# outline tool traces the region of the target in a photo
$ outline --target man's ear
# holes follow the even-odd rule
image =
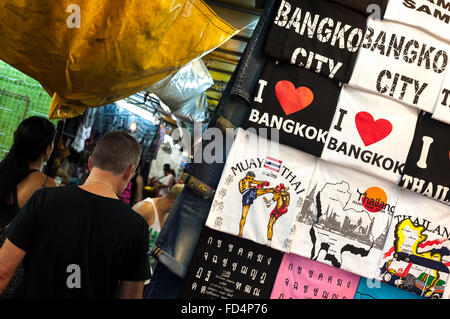
[[[90,156],[88,160],[88,168],[90,172],[92,169],[92,156]]]
[[[137,165],[132,165],[128,167],[125,171],[123,176],[125,180],[128,180],[132,178],[132,176],[134,173],[136,166]]]

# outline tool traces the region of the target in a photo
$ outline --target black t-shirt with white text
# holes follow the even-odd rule
[[[333,2],[322,0],[282,0],[266,40],[265,47],[265,55],[283,63],[290,63],[314,71],[332,79],[347,83],[350,79],[358,51],[362,42],[367,23],[367,19],[364,15]]]
[[[320,157],[324,147],[329,129],[335,113],[340,91],[339,83],[310,71],[293,65],[278,63],[268,60],[255,92],[251,107],[242,125],[244,129],[256,129],[259,135],[275,140],[279,137],[279,142],[315,156]],[[272,129],[278,130],[278,136],[273,136]]]
[[[384,16],[388,2],[388,0],[330,0],[337,3],[342,5],[358,12],[362,14],[368,15],[373,14],[378,14],[375,10],[379,10],[380,18]],[[393,1],[399,1],[395,0]]]
[[[405,188],[450,205],[450,126],[444,123],[432,119],[430,114],[422,111],[418,118],[414,138],[405,165],[402,178],[398,186]]]
[[[119,281],[143,281],[149,279],[149,269],[147,253],[148,247],[148,226],[145,220],[119,200],[98,196],[75,186],[48,188],[37,191],[26,204],[12,223],[8,238],[14,245],[27,252],[24,260],[25,276],[14,297],[21,298],[112,298],[116,295]]]

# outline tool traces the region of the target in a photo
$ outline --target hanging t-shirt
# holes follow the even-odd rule
[[[271,295],[271,299],[353,299],[359,282],[360,277],[345,271],[302,257],[291,254],[284,254]]]
[[[342,269],[367,278],[375,278],[380,257],[383,249],[388,228],[394,211],[399,189],[396,185],[345,167],[319,160],[300,214],[296,224],[290,252],[302,256]]]
[[[391,299],[389,300],[397,299],[395,300],[402,299],[402,300],[409,299],[425,299],[417,295],[398,288],[392,286],[380,281],[371,279],[361,278],[354,299]]]
[[[449,151],[450,139],[450,125],[432,119],[431,114],[420,112],[418,119],[415,134],[404,169],[402,178],[399,185],[405,188],[450,205],[450,155]]]
[[[440,92],[440,96],[437,102],[432,118],[439,121],[443,122],[450,125],[450,71],[447,70],[447,73]]]
[[[388,1],[389,0],[330,0],[340,4],[346,7],[356,11],[362,14],[367,15],[376,14],[381,19],[384,15]]]
[[[418,29],[398,23],[368,19],[368,27],[361,47],[353,74],[349,85],[375,92],[428,112],[433,112],[448,65],[448,46],[430,35]]]
[[[450,269],[450,211],[448,206],[431,199],[424,198],[405,189],[399,196],[393,221],[388,234],[380,263],[380,272],[379,279],[389,284],[427,298],[440,298],[447,297],[450,292],[448,284]]]
[[[316,158],[310,155],[286,146],[259,137],[253,133],[239,129],[229,155],[206,223],[208,227],[257,242],[285,252],[289,251],[290,239],[295,219],[301,208],[316,162]]]
[[[450,13],[448,0],[393,0],[388,2],[384,19],[404,23],[410,25],[416,28],[421,28],[431,33],[445,41],[450,41]]]
[[[361,14],[335,3],[324,0],[281,0],[276,17],[266,39],[265,50],[266,55],[284,63],[290,63],[320,73],[325,76],[345,83],[349,81],[359,47],[362,41],[366,24],[366,17]]]
[[[256,128],[260,136],[266,133],[270,138],[275,139],[270,130],[275,129],[280,143],[287,145],[319,157],[323,150],[329,128],[335,112],[340,90],[338,83],[310,71],[287,64],[278,64],[269,60],[266,65],[256,90],[255,95],[246,119],[242,125],[243,128]]]
[[[276,275],[282,259],[282,253],[264,246],[245,239],[223,233],[204,227],[192,257],[182,289],[180,298],[186,299],[269,299]]]
[[[328,137],[326,146],[322,155],[322,159],[350,167],[371,175],[379,176],[396,184],[399,183],[404,165],[413,139],[418,114],[418,110],[376,94],[346,86],[341,91],[337,110]]]

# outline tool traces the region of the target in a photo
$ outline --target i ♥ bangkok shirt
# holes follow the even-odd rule
[[[423,297],[436,299],[449,297],[450,289],[448,284],[450,269],[450,214],[448,206],[431,199],[426,198],[407,190],[403,190],[399,196],[393,221],[389,231],[380,264],[379,279],[398,288],[411,292]]]
[[[396,184],[399,183],[414,135],[418,114],[418,110],[380,95],[346,86],[342,89],[336,113],[329,132],[326,146],[322,155],[322,159],[352,168],[368,174],[380,177]]]
[[[390,222],[394,212],[399,190],[396,185],[345,167],[319,160],[299,216],[296,223],[290,252],[367,278],[376,278],[378,266]]]
[[[435,107],[448,65],[448,45],[440,41],[436,38],[421,30],[399,23],[369,19],[367,29],[349,85],[377,93],[419,109],[432,113]]]
[[[321,74],[332,79],[348,83],[354,66],[355,59],[361,43],[366,25],[366,17],[355,11],[330,1],[320,0],[281,0],[277,13],[266,39],[265,50],[266,55],[281,62],[299,66]]]
[[[299,68],[292,65],[279,63],[269,60],[266,65],[255,91],[254,97],[242,126],[244,129],[254,128],[257,132],[281,143],[319,157],[323,150],[329,128],[335,112],[340,90],[338,83],[308,70]],[[272,133],[277,133],[274,137]]]
[[[218,186],[206,224],[209,227],[235,236],[242,237],[284,252],[290,251],[290,238],[295,220],[301,208],[316,162],[316,158],[310,155],[284,145],[279,144],[257,136],[253,133],[239,129],[228,156],[224,170]]]

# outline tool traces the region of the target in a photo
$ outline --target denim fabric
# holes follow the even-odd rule
[[[202,199],[189,189],[186,186],[173,205],[155,244],[158,247],[163,251],[159,257],[157,266],[149,284],[145,291],[144,297],[156,299],[170,299],[177,298],[183,281],[181,277],[185,274],[202,229],[206,221],[211,205],[211,201]],[[214,188],[216,188],[221,176],[225,164],[216,163],[211,164],[203,164],[193,165],[189,173]]]
[[[267,1],[264,11],[260,18],[256,27],[253,33],[252,38],[244,51],[242,59],[240,60],[241,64],[240,68],[236,70],[237,75],[236,80],[233,84],[231,90],[231,94],[243,98],[248,103],[250,103],[256,86],[262,72],[267,59],[264,52],[265,41],[276,12],[274,8],[277,1]]]
[[[267,60],[264,54],[264,48],[265,40],[276,12],[276,0],[267,0],[265,8],[254,31],[251,39],[246,47],[240,60],[229,82],[220,102],[215,116],[211,122],[214,123],[214,120],[221,116],[231,122],[235,127],[239,127],[247,114],[248,108],[250,103],[259,79],[262,73]]]
[[[149,285],[145,289],[144,298],[151,299],[174,299],[178,297],[183,283],[181,276],[185,274],[199,237],[207,218],[212,202],[201,198],[189,189],[185,188],[174,204],[155,244],[163,251]],[[249,102],[266,62],[263,52],[264,42],[271,23],[271,19],[275,12],[275,0],[268,0],[266,4],[264,11],[255,29],[251,40],[247,46],[239,63],[229,82],[220,102],[217,110],[210,122],[210,126],[215,126],[219,117],[223,117],[237,127],[241,124],[249,108]],[[217,188],[226,160],[226,151],[222,163],[203,163],[191,165],[189,173],[214,189]],[[203,147],[210,142],[203,141]],[[224,140],[224,150],[226,145]]]

